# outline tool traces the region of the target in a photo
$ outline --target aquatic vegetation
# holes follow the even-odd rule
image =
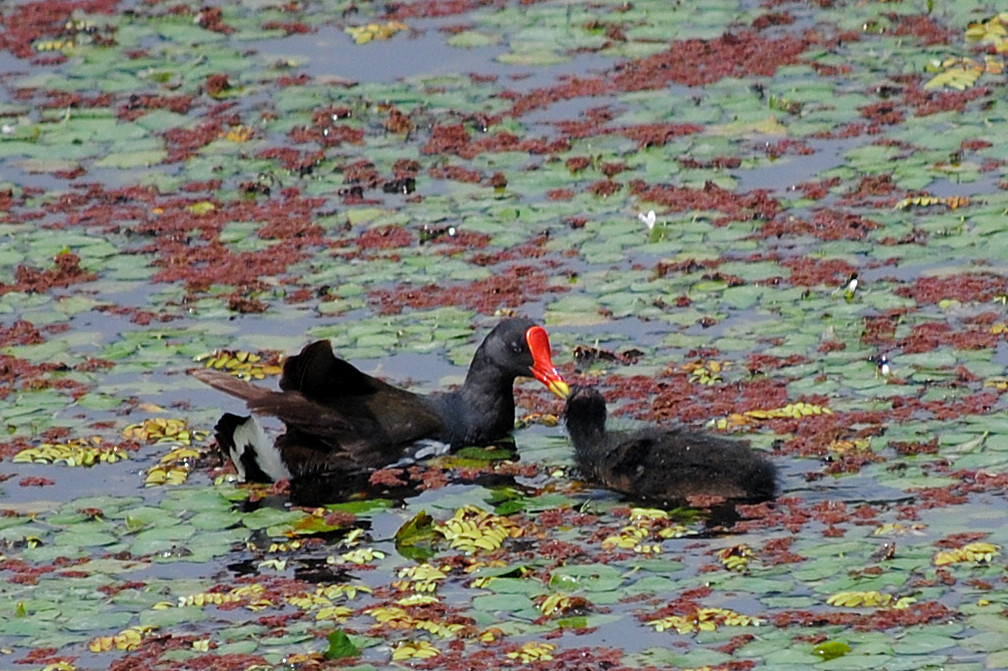
[[[16,2],[0,21],[0,47],[12,64],[0,79],[0,427],[0,656],[11,665],[51,669],[253,668],[409,665],[416,668],[742,668],[798,666],[945,666],[964,656],[990,668],[1008,667],[1003,645],[1005,448],[1006,164],[1003,111],[1006,16],[972,0],[936,3],[538,2],[409,1],[376,6],[346,0],[209,7],[95,0],[72,2]],[[428,389],[459,381],[476,333],[511,312],[547,322],[564,376],[604,388],[616,422],[680,422],[744,437],[780,465],[779,499],[729,510],[648,510],[580,482],[556,419],[563,406],[536,388],[518,386],[516,441],[376,471],[344,502],[288,507],[300,485],[236,486],[207,435],[225,400],[188,377],[187,369],[207,365],[270,386],[286,353],[318,337],[380,375]]]

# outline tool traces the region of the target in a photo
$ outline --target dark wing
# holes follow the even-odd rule
[[[328,340],[319,340],[305,346],[299,354],[289,357],[285,360],[279,385],[282,390],[299,392],[308,398],[324,402],[332,397],[365,395],[374,393],[386,384],[363,373],[351,364],[335,356],[331,344]]]
[[[388,453],[398,455],[403,446],[424,438],[436,438],[444,433],[444,419],[426,398],[396,387],[362,372],[352,365],[334,355],[329,341],[321,340],[308,345],[297,355],[286,359],[280,385],[284,395],[295,394],[338,415],[357,431],[360,446],[346,444],[341,446],[357,455],[361,450],[388,448]],[[324,429],[309,417],[292,417],[281,402],[263,403],[253,410],[275,415],[303,433],[323,435]],[[379,466],[390,461],[376,453],[370,460]]]
[[[306,398],[298,392],[274,392],[237,378],[228,373],[212,369],[196,369],[189,372],[195,377],[208,385],[244,400],[250,410],[258,413],[273,415],[287,423],[311,428],[320,435],[335,436],[346,434],[354,431],[352,424],[338,412]]]

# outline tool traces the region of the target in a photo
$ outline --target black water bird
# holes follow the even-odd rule
[[[607,411],[605,399],[595,388],[580,386],[573,388],[566,402],[564,420],[575,449],[575,463],[585,480],[623,494],[632,499],[652,504],[671,505],[696,501],[758,501],[773,498],[776,491],[776,470],[773,464],[741,441],[683,427],[667,428],[648,428],[626,431],[607,431],[606,426]]]
[[[569,394],[569,387],[552,363],[547,332],[529,319],[505,319],[492,330],[476,350],[463,384],[452,391],[418,394],[394,386],[366,374],[334,354],[329,340],[316,341],[285,361],[278,391],[268,390],[215,369],[198,369],[190,372],[201,381],[244,400],[253,414],[275,416],[284,422],[287,431],[272,443],[254,417],[225,413],[215,427],[218,444],[228,453],[243,480],[268,481],[312,475],[360,472],[470,445],[487,445],[506,436],[514,427],[513,383],[517,377],[534,377],[562,398]]]

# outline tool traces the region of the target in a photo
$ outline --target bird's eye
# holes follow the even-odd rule
[[[510,343],[510,350],[514,353],[519,355],[522,351],[522,345],[519,343],[514,341]]]

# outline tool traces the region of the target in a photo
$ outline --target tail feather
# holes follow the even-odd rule
[[[247,401],[247,406],[253,413],[277,417],[290,427],[295,427],[302,431],[337,443],[342,441],[351,442],[360,438],[358,429],[338,411],[313,401],[294,391],[278,392],[267,391],[260,396]]]
[[[189,371],[191,375],[214,388],[244,400],[252,413],[272,415],[304,432],[338,443],[342,441],[352,443],[360,439],[358,429],[343,416],[339,411],[317,402],[297,391],[276,392],[240,379],[228,373],[212,369],[194,369]]]
[[[210,368],[197,368],[189,370],[189,374],[210,386],[214,388],[242,399],[250,403],[260,400],[274,392],[240,379],[229,373]]]

